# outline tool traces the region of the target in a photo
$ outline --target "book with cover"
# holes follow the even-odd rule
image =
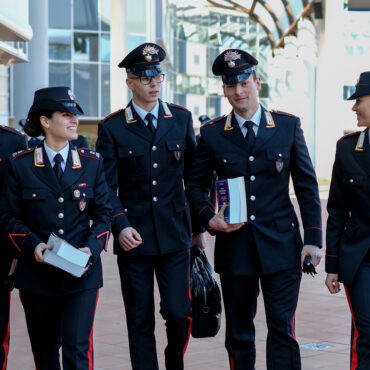
[[[226,203],[226,208],[224,214],[225,222],[229,224],[233,224],[243,222],[247,222],[247,207],[244,176],[235,178],[220,180],[216,180],[216,191],[217,195],[218,211],[222,208],[223,204]]]
[[[44,257],[44,261],[50,264],[74,275],[80,277],[82,274],[86,266],[90,256],[86,253],[82,252],[61,238],[52,233],[49,238],[47,245],[52,245],[55,247],[51,250],[46,250],[43,255]]]

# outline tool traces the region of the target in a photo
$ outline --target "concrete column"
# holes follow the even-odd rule
[[[126,84],[125,82],[126,74],[124,69],[118,68],[118,65],[125,55],[126,51],[126,36],[127,34],[125,17],[126,11],[126,1],[111,0],[111,67],[110,71],[111,77],[111,110],[113,112],[126,106],[128,102],[128,96]]]
[[[29,23],[33,30],[33,37],[28,46],[28,53],[29,63],[22,63],[14,65],[14,118],[16,128],[19,120],[27,117],[28,110],[32,104],[33,100],[34,91],[41,88],[48,86],[49,82],[48,53],[48,0],[39,0],[33,2],[29,9]]]

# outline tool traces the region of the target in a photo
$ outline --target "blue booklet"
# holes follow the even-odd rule
[[[218,208],[218,212],[226,202],[226,208],[224,214],[225,222],[229,224],[233,224],[243,222],[247,222],[247,207],[245,187],[245,181],[243,176],[235,178],[220,180],[216,180],[216,189]]]

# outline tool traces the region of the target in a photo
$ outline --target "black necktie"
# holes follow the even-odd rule
[[[62,170],[61,163],[63,159],[61,154],[59,153],[57,153],[54,158],[54,162],[55,162],[53,169],[55,173],[58,180],[60,180],[61,177],[63,172]]]
[[[246,135],[245,138],[248,144],[248,148],[251,150],[253,148],[256,138],[253,128],[254,123],[251,121],[245,121],[244,125],[247,129],[248,130]]]
[[[154,125],[153,121],[155,118],[154,114],[148,113],[145,118],[148,122],[148,127],[150,131],[151,131],[153,135],[154,134],[156,129]]]

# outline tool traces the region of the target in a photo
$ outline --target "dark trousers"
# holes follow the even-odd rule
[[[131,361],[132,366],[134,370],[157,370],[158,366],[154,330],[155,326],[154,293],[154,273],[156,276],[161,300],[160,305],[160,312],[166,323],[166,329],[168,344],[165,350],[165,357],[166,369],[173,370],[183,370],[183,358],[188,342],[191,327],[189,285],[189,250],[169,254],[153,256],[118,256],[118,264],[121,281],[122,291],[126,312]]]
[[[255,344],[255,331],[254,320],[257,310],[257,298],[259,294],[260,284],[263,293],[268,331],[266,349],[267,370],[296,370],[301,369],[300,353],[298,344],[295,338],[295,327],[294,322],[301,278],[301,269],[295,269],[262,276],[242,276],[236,277],[221,275],[221,281],[226,319],[226,338],[225,345],[229,355],[230,366],[231,370],[254,370],[256,357]]]
[[[20,292],[21,300],[25,311],[26,321],[32,349],[37,370],[56,370],[61,369],[59,359],[59,350],[62,346],[62,356],[63,370],[88,370],[93,369],[93,325],[98,295],[98,289],[91,289],[60,297],[53,297],[36,295],[25,291]]]
[[[370,287],[370,261],[364,261],[361,265],[351,285],[345,285],[347,297],[352,316],[351,355],[351,370],[370,370]]]
[[[7,290],[2,288],[0,291],[0,369],[6,369],[8,356],[10,335],[9,328],[10,299],[11,293]]]

